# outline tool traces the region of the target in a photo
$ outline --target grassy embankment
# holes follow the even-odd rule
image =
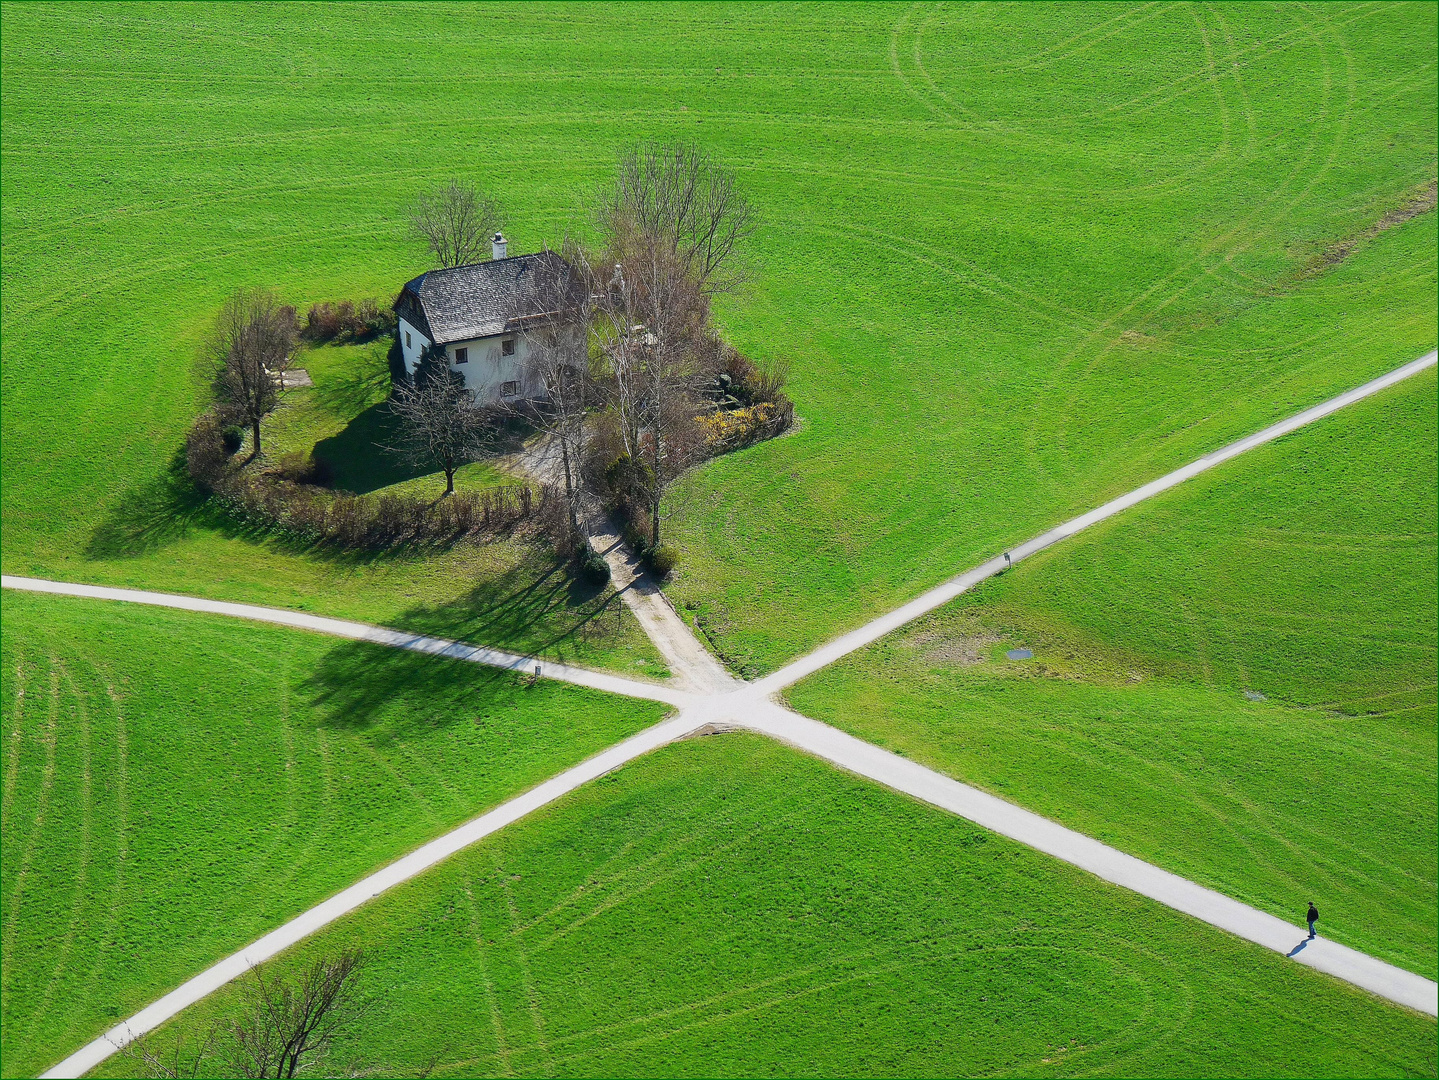
[[[753,736],[735,735],[681,742],[633,764],[475,847],[338,923],[279,961],[285,965],[356,943],[373,955],[364,987],[380,1001],[358,1035],[340,1042],[332,1067],[356,1066],[378,1076],[413,1076],[433,1061],[433,1076],[540,1075],[569,1076],[921,1075],[1292,1076],[1433,1075],[1435,1024],[953,818]],[[181,1025],[194,1032],[235,1005],[228,987],[161,1032],[159,1046]],[[116,1057],[99,1074],[124,1076],[134,1063]]]
[[[794,707],[1282,917],[1294,918],[1312,898],[1322,911],[1324,934],[1432,978],[1436,976],[1436,379],[1432,371],[1215,470],[1021,564],[937,612],[790,689]],[[1031,661],[1009,662],[1004,654],[1017,646],[1035,651]]]
[[[182,431],[200,403],[187,371],[219,300],[238,284],[271,284],[291,302],[388,295],[426,261],[403,237],[403,209],[416,193],[457,173],[475,177],[505,202],[515,251],[585,229],[581,204],[627,139],[695,137],[735,168],[760,213],[753,288],[723,305],[730,336],[757,356],[792,356],[801,433],[706,466],[679,493],[687,514],[672,526],[688,561],[675,590],[738,669],[762,671],[1017,539],[1281,415],[1410,358],[1435,343],[1433,214],[1361,243],[1340,266],[1300,281],[1309,260],[1370,226],[1434,178],[1434,7],[1343,4],[1320,9],[1030,6],[997,18],[978,8],[375,9],[360,20],[341,8],[7,6],[4,59],[3,560],[7,570],[314,606],[393,623],[418,601],[443,605],[495,574],[535,575],[519,550],[501,544],[480,553],[336,561],[231,531],[177,503],[164,478]],[[394,40],[425,41],[428,70],[410,72],[394,62]]]
[[[3,968],[0,1074],[33,1075],[213,962],[394,858],[661,718],[662,707],[544,682],[536,684],[472,665],[224,618],[7,592],[3,600],[4,818],[0,880]]]

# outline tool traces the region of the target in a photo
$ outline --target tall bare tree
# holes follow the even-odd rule
[[[139,1061],[148,1076],[172,1078],[237,1074],[249,1078],[292,1078],[302,1071],[321,1062],[337,1033],[361,1020],[372,1005],[358,995],[358,978],[366,962],[362,951],[349,948],[336,955],[318,958],[299,974],[297,982],[256,969],[252,979],[242,986],[240,1015],[213,1023],[199,1042],[187,1047],[182,1033],[176,1033],[173,1051],[157,1050],[153,1035],[132,1043],[125,1051]]]
[[[610,364],[610,384],[622,437],[650,513],[651,545],[658,546],[665,494],[671,481],[688,462],[701,389],[714,378],[719,363],[718,342],[710,326],[709,300],[714,294],[735,289],[745,276],[736,262],[737,249],[754,228],[754,210],[729,171],[696,143],[682,142],[637,144],[622,152],[614,181],[598,197],[596,219],[607,241],[603,264],[611,268],[593,290],[605,316],[596,320]]]
[[[597,201],[597,221],[612,246],[622,242],[663,248],[680,260],[696,286],[707,295],[734,289],[745,277],[734,261],[739,244],[753,232],[755,221],[753,206],[736,184],[734,174],[694,142],[640,143],[627,148],[621,155],[614,183],[601,191]],[[612,250],[611,254],[624,258],[633,252]]]
[[[659,545],[664,499],[670,483],[689,462],[701,389],[715,377],[717,350],[708,328],[709,303],[687,262],[664,244],[634,245],[625,261],[616,263],[608,287],[603,291],[609,309],[600,331],[610,365],[612,400],[627,455],[638,468],[633,474],[650,513],[651,547]]]
[[[261,422],[278,404],[283,373],[287,367],[297,332],[293,309],[282,307],[270,291],[263,289],[242,289],[236,291],[222,306],[210,339],[208,354],[215,367],[213,386],[223,414],[230,420],[249,426],[253,434],[252,458],[261,452]]]
[[[591,330],[596,313],[596,297],[592,289],[593,273],[587,256],[578,244],[567,238],[559,255],[536,260],[522,292],[518,288],[514,299],[514,320],[524,341],[525,364],[530,377],[544,389],[541,400],[504,405],[507,411],[522,415],[546,436],[551,449],[558,452],[558,464],[572,535],[580,536],[581,465],[587,440],[587,416],[600,401],[589,354]]]
[[[453,180],[431,193],[420,196],[410,212],[411,234],[427,245],[442,267],[449,268],[488,260],[491,254],[490,239],[500,226],[501,211],[496,201],[483,195],[471,184],[458,180]]]
[[[346,950],[335,956],[318,958],[302,972],[296,984],[257,970],[254,981],[243,989],[245,1008],[242,1018],[231,1022],[230,1029],[235,1041],[235,1064],[245,1077],[293,1078],[304,1065],[324,1056],[337,1032],[361,1017],[366,1008],[355,993],[357,977],[365,961],[360,950]]]
[[[442,347],[430,346],[423,350],[412,385],[399,385],[389,407],[400,423],[400,446],[389,449],[414,465],[438,467],[445,472],[446,496],[454,493],[454,475],[459,467],[475,459],[483,450],[494,431],[495,417],[492,411],[480,405],[466,389],[462,378],[448,367],[448,359]]]

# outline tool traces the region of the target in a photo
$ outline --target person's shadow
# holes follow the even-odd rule
[[[1291,959],[1305,949],[1312,939],[1307,936],[1285,955]]]

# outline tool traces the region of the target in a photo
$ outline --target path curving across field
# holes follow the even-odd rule
[[[679,706],[687,704],[692,695],[660,685],[526,655],[398,630],[289,610],[159,592],[69,583],[5,575],[2,587],[26,591],[142,604],[272,623],[354,640],[468,661],[525,674],[533,674],[602,691]]]
[[[958,597],[969,589],[1024,559],[1241,454],[1279,438],[1435,366],[1439,358],[1438,349],[1355,388],[1236,441],[1021,544],[945,582],[909,602],[840,637],[757,681],[754,686],[765,694],[775,693]]]
[[[718,723],[764,734],[1053,856],[1111,882],[1389,1000],[1430,1015],[1439,1015],[1439,983],[1326,939],[1307,940],[1301,928],[1140,860],[1013,804],[776,704],[772,694],[943,604],[1006,567],[1211,468],[1434,366],[1439,354],[1432,352],[1383,376],[1220,449],[992,559],[752,684],[735,681],[692,635],[677,648],[673,636],[689,630],[672,610],[667,613],[665,656],[683,656],[687,684],[705,689],[694,693],[487,648],[298,612],[158,593],[4,576],[3,588],[161,606],[281,624],[357,640],[466,660],[676,706],[679,713],[428,843],[318,905],[194,977],[48,1070],[44,1077],[79,1077],[128,1044],[253,967],[391,888],[583,784],[669,742]],[[617,539],[607,554],[612,563],[625,556]]]

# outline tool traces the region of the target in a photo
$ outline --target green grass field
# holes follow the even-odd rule
[[[373,954],[365,988],[380,1002],[360,1035],[342,1043],[330,1068],[359,1067],[376,1076],[413,1076],[435,1057],[434,1075],[671,1076],[809,1075],[1432,1076],[1435,1066],[1435,1022],[1387,1004],[906,798],[881,790],[759,737],[737,735],[687,741],[641,760],[503,832],[346,918],[279,961],[286,964],[355,943]],[[194,1031],[234,1004],[230,988],[185,1014],[181,1022]],[[135,1064],[117,1056],[98,1074],[126,1076]]]
[[[627,139],[696,137],[736,169],[761,212],[752,290],[724,305],[733,340],[759,357],[790,356],[803,432],[707,466],[677,496],[686,566],[675,590],[738,669],[760,671],[1018,539],[1251,429],[1420,354],[1435,343],[1434,214],[1387,231],[1325,274],[1296,278],[1316,252],[1363,230],[1435,177],[1435,9],[1430,5],[1337,4],[1320,8],[1028,5],[1004,12],[978,7],[371,8],[5,7],[3,107],[3,557],[6,570],[194,589],[212,568],[210,590],[248,599],[277,575],[330,604],[354,590],[378,606],[425,572],[356,571],[337,583],[330,564],[307,553],[279,558],[197,522],[118,553],[91,544],[96,529],[129,518],[163,476],[198,399],[188,373],[199,338],[222,297],[239,284],[273,285],[290,302],[389,294],[427,262],[403,237],[403,207],[421,190],[459,172],[505,201],[514,251],[584,230],[582,204]],[[424,42],[424,71],[396,61],[398,40]]]
[[[726,335],[757,359],[789,358],[799,431],[705,465],[677,485],[668,529],[685,560],[668,591],[737,674],[759,674],[1054,523],[1435,347],[1439,266],[1433,211],[1376,230],[1435,184],[1437,9],[1430,3],[1322,5],[81,5],[0,3],[0,563],[6,571],[307,609],[656,676],[664,666],[614,595],[576,587],[544,547],[517,537],[481,547],[341,555],[241,525],[197,498],[178,472],[182,433],[205,403],[193,363],[219,303],[238,286],[270,286],[289,304],[389,295],[430,263],[404,232],[406,205],[457,175],[502,200],[512,252],[588,233],[584,204],[631,139],[692,137],[734,169],[760,214],[748,290],[719,304]],[[377,975],[397,988],[383,1025],[355,1053],[401,1075],[438,1053],[449,1072],[1048,1072],[1434,1075],[1434,1026],[958,823],[746,738],[666,750],[336,927],[383,944]],[[1434,384],[1432,376],[1132,511],[793,691],[799,706],[1267,909],[1292,914],[1317,884],[1326,933],[1431,976],[1435,973]],[[7,719],[3,1072],[34,1071],[306,902],[656,715],[650,709],[550,687],[522,691],[474,670],[248,624],[5,595],[3,694],[36,694]],[[436,486],[375,459],[380,347],[311,349],[315,384],[269,422],[275,451],[325,449],[344,487]],[[325,812],[325,833],[290,835],[306,808]],[[208,896],[219,875],[244,878],[249,894]],[[1037,648],[1028,668],[999,661],[1008,643]],[[587,874],[618,900],[587,908]],[[49,775],[44,834],[27,827]],[[383,822],[384,849],[354,834]]]
[[[1430,977],[1436,976],[1436,592],[1436,381],[1432,371],[1185,484],[1026,562],[926,618],[789,690],[793,706],[1274,914],[1291,917],[1313,898],[1329,936]],[[1006,651],[1031,647],[1033,661],[1008,662]]]
[[[4,819],[0,882],[4,997],[0,1035],[0,1074],[34,1075],[201,969],[409,850],[661,718],[661,707],[544,682],[529,688],[513,676],[453,661],[215,617],[7,592],[3,601]]]

